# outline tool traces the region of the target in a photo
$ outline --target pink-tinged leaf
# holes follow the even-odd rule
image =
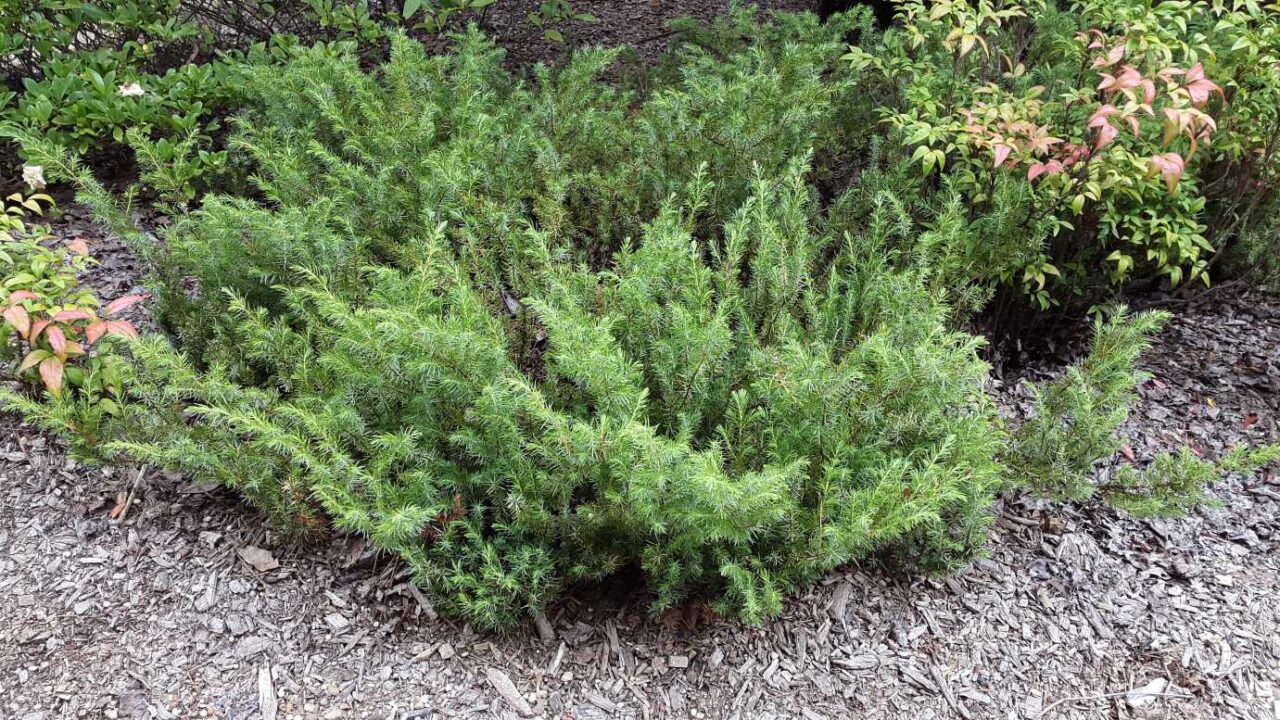
[[[86,241],[82,238],[77,237],[67,244],[67,248],[72,252],[82,257],[87,257],[89,253],[88,247]]]
[[[65,354],[67,342],[66,337],[62,329],[58,325],[53,325],[48,328],[46,334],[49,344],[55,355],[61,359],[65,359]]]
[[[1148,173],[1148,178],[1158,173],[1162,175],[1168,192],[1172,194],[1175,190],[1179,181],[1185,171],[1185,162],[1181,155],[1174,153],[1166,153],[1151,157]]]
[[[52,319],[55,322],[67,322],[79,320],[90,320],[94,319],[94,315],[84,310],[63,310],[55,314]]]
[[[1013,149],[1014,148],[1009,145],[1002,143],[994,146],[993,150],[995,159],[994,166],[997,168],[1001,166],[1009,156]]]
[[[1128,90],[1138,87],[1142,84],[1143,79],[1140,73],[1133,66],[1125,66],[1118,76],[1100,72],[1102,79],[1097,89],[1102,90],[1105,94],[1110,95],[1116,92]]]
[[[1130,461],[1136,461],[1136,456],[1131,445],[1127,444],[1120,445],[1120,451],[1123,456]]]
[[[1123,59],[1127,46],[1127,41],[1122,40],[1118,44],[1109,51],[1107,58],[1109,65],[1114,65],[1118,63]]]
[[[65,355],[67,357],[76,357],[84,355],[86,352],[83,346],[76,341],[68,340],[66,344]]]
[[[10,294],[7,301],[9,303],[14,303],[25,300],[39,300],[40,296],[31,291],[25,290],[20,290]]]
[[[1098,56],[1093,60],[1092,68],[1109,67],[1116,65],[1123,59],[1126,48],[1126,42],[1122,41],[1109,50],[1106,56]],[[1099,48],[1103,47],[1102,42],[1096,41],[1090,45],[1091,49],[1095,47]]]
[[[114,300],[107,304],[103,310],[103,315],[108,317],[122,310],[149,298],[149,294],[145,294],[135,295],[123,296]]]
[[[1242,419],[1242,425],[1244,429],[1249,429],[1255,425],[1259,420],[1259,415],[1256,413],[1249,413]]]
[[[1199,107],[1205,103],[1212,92],[1216,92],[1225,100],[1225,95],[1221,87],[1206,78],[1202,63],[1198,63],[1186,71],[1184,89],[1188,94],[1195,106]]]
[[[139,334],[133,325],[126,321],[107,321],[107,333],[124,335],[134,338],[139,337]]]
[[[34,344],[45,330],[52,322],[48,320],[39,320],[32,325],[30,333],[28,337],[28,342]]]
[[[1133,132],[1135,139],[1139,138],[1140,134],[1139,125],[1139,121],[1136,116],[1130,115],[1125,118],[1129,123]]]
[[[46,387],[54,397],[60,397],[62,389],[64,366],[63,361],[55,357],[50,357],[43,360],[39,366],[39,374]]]
[[[1114,105],[1108,104],[1104,104],[1097,109],[1090,117],[1087,122],[1087,127],[1092,128],[1101,126],[1110,122],[1106,119],[1111,115],[1118,113],[1119,111]]]
[[[1080,43],[1087,43],[1087,49],[1098,49],[1104,47],[1105,34],[1099,29],[1095,28],[1091,28],[1086,31],[1077,33],[1075,37]],[[1089,38],[1093,38],[1091,42]]]
[[[1152,113],[1149,106],[1155,101],[1156,89],[1153,81],[1149,79],[1143,79],[1141,82],[1141,86],[1144,91],[1144,103],[1147,107],[1148,114]]]
[[[1174,82],[1173,78],[1185,74],[1185,71],[1173,66],[1162,69],[1156,73],[1159,77],[1167,83],[1173,84]]]
[[[91,345],[99,340],[107,332],[107,322],[102,320],[96,320],[85,327],[86,337],[86,343]]]
[[[3,317],[18,333],[24,337],[28,336],[31,328],[30,315],[24,307],[17,305],[11,305],[4,310]]]
[[[1113,141],[1118,134],[1118,130],[1114,126],[1109,123],[1105,123],[1098,128],[1099,132],[1097,140],[1094,148],[1098,151]]]
[[[1063,156],[1063,164],[1068,166],[1074,165],[1087,158],[1089,154],[1089,149],[1085,146],[1078,146],[1069,142],[1062,148]]]
[[[1036,163],[1028,170],[1028,180],[1031,181],[1042,175],[1054,175],[1062,172],[1065,168],[1062,162],[1056,159],[1052,159],[1045,163]]]

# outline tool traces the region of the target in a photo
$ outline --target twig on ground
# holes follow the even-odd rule
[[[116,519],[119,523],[123,523],[134,501],[139,486],[148,467],[144,465],[139,468],[129,491],[127,495],[121,511],[119,515]]]
[[[1126,690],[1117,692],[1088,696],[1080,696],[1063,698],[1045,707],[1037,716],[1037,720],[1044,717],[1052,710],[1060,705],[1067,703],[1108,699],[1126,696],[1136,691]],[[1186,693],[1154,692],[1144,692],[1140,694],[1145,697],[1164,697],[1190,699],[1195,697]]]

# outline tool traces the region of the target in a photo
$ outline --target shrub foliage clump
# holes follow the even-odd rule
[[[212,197],[150,253],[161,269],[159,304],[183,351],[156,337],[134,344],[133,402],[112,451],[224,481],[243,490],[284,525],[304,530],[330,521],[400,553],[443,604],[482,624],[496,627],[544,606],[563,586],[638,565],[651,585],[656,610],[698,591],[713,591],[722,609],[756,620],[779,611],[781,593],[831,567],[878,549],[899,547],[934,567],[959,562],[979,546],[999,475],[978,339],[947,328],[948,310],[911,269],[896,269],[852,239],[827,233],[805,177],[813,137],[833,121],[828,74],[839,56],[841,28],[801,19],[726,60],[690,50],[680,80],[641,99],[594,80],[612,58],[608,51],[582,54],[563,70],[516,82],[501,68],[501,53],[477,35],[465,36],[456,55],[428,58],[413,41],[396,40],[388,64],[365,74],[351,57],[316,48],[285,67],[246,74],[255,103],[233,145],[254,158],[265,203]],[[804,30],[806,44],[785,36]]]
[[[638,92],[602,81],[617,52],[595,49],[517,78],[504,69],[501,51],[474,31],[458,36],[452,53],[429,57],[419,43],[392,32],[388,60],[371,69],[345,44],[290,50],[285,64],[238,66],[234,83],[246,104],[228,148],[238,167],[254,168],[248,195],[209,195],[157,239],[134,232],[134,245],[151,265],[158,321],[173,334],[131,341],[109,413],[88,413],[84,392],[7,400],[47,427],[74,431],[98,457],[131,458],[234,486],[294,533],[352,530],[399,554],[444,608],[486,627],[502,627],[540,610],[566,586],[633,568],[643,572],[656,612],[698,593],[715,596],[718,609],[756,622],[779,611],[783,593],[853,558],[896,554],[930,570],[953,567],[982,547],[994,494],[1010,479],[1052,496],[1084,498],[1096,460],[1116,449],[1112,435],[1132,394],[1134,360],[1161,318],[1151,314],[1099,323],[1089,358],[1040,392],[1036,417],[1009,435],[986,399],[979,338],[956,329],[956,316],[981,307],[1001,282],[1035,298],[1058,268],[1037,250],[1031,265],[989,237],[1042,244],[1063,218],[1034,211],[1032,180],[993,175],[978,185],[939,175],[950,153],[919,142],[893,104],[920,91],[862,77],[869,63],[845,44],[854,35],[892,60],[902,36],[878,37],[866,12],[832,19],[782,15],[766,26],[741,12],[696,35]],[[1104,494],[1145,514],[1197,503],[1212,465],[1182,460],[1115,477]],[[90,175],[31,136],[22,145],[52,173],[78,180],[101,215],[122,217]],[[909,134],[900,149],[867,131],[881,117]],[[961,68],[940,28],[931,28],[946,59]]]

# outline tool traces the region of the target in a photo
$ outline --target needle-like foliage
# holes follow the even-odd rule
[[[429,58],[410,41],[396,41],[391,60],[374,75],[328,50],[311,50],[286,67],[247,73],[259,103],[242,122],[234,151],[253,158],[264,203],[214,197],[167,235],[161,264],[161,307],[183,350],[155,338],[135,345],[134,399],[115,452],[237,486],[286,526],[308,529],[331,523],[400,553],[443,606],[486,626],[502,626],[541,608],[565,586],[638,566],[649,582],[655,611],[708,591],[721,609],[757,621],[779,611],[782,593],[852,558],[892,547],[933,568],[955,564],[979,548],[998,475],[997,444],[975,338],[947,328],[948,311],[915,270],[896,269],[856,241],[825,234],[806,177],[811,139],[831,118],[833,82],[821,79],[838,56],[839,27],[821,29],[810,19],[804,44],[782,35],[724,59],[691,52],[677,82],[639,99],[593,79],[612,59],[608,52],[586,53],[557,74],[541,70],[529,84],[508,77],[492,44],[471,34],[453,56]]]

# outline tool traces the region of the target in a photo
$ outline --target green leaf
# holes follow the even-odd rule
[[[406,20],[410,18],[421,8],[423,0],[405,0],[402,12],[402,16]]]

